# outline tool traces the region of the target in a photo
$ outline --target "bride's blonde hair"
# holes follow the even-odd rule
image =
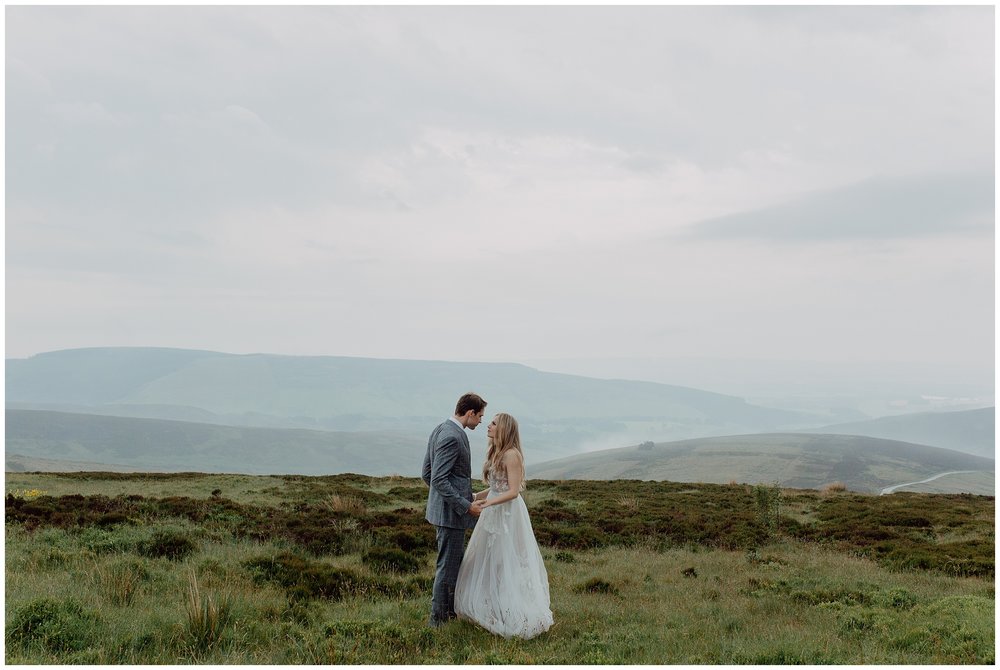
[[[503,458],[509,450],[516,450],[521,457],[520,463],[521,469],[521,482],[520,491],[525,489],[524,459],[519,436],[518,422],[510,415],[505,413],[498,413],[494,418],[496,425],[494,437],[488,439],[488,448],[486,460],[483,467],[483,479],[487,484],[490,471],[499,472],[503,471]]]

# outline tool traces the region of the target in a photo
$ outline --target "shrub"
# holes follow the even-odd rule
[[[180,531],[157,531],[153,537],[139,545],[139,553],[148,557],[158,558],[162,557],[172,560],[180,560],[192,554],[197,548],[196,542]]]
[[[436,550],[436,539],[433,527],[425,523],[420,526],[405,526],[397,530],[389,526],[376,529],[375,534],[376,542],[384,546],[397,548],[407,553],[419,552],[423,553],[432,550]]]
[[[84,649],[90,642],[91,630],[95,617],[74,600],[59,601],[47,598],[33,600],[16,607],[5,631],[8,644],[23,645],[37,644],[52,653],[65,653]]]
[[[421,564],[417,558],[398,549],[392,548],[375,548],[365,553],[362,557],[362,562],[369,566],[373,571],[380,573],[390,572],[405,573],[414,573],[420,570]]]
[[[127,554],[136,551],[141,543],[140,537],[134,532],[129,532],[129,529],[118,529],[112,530],[94,527],[83,529],[79,536],[81,545],[96,554]]]
[[[883,634],[886,629],[886,624],[882,616],[875,612],[867,609],[863,609],[859,611],[850,610],[841,614],[839,618],[841,632],[845,634],[850,634],[854,633],[863,634]]]
[[[605,537],[603,532],[587,526],[579,528],[567,529],[559,532],[555,545],[573,549],[587,549],[600,547],[605,545]]]
[[[572,552],[564,551],[560,551],[555,554],[554,559],[559,562],[570,563],[576,562],[576,557]]]
[[[100,516],[95,521],[95,525],[99,527],[109,527],[126,523],[130,523],[130,519],[125,514],[118,512],[110,512]]]
[[[895,588],[877,595],[876,602],[883,607],[893,609],[909,610],[917,604],[917,599],[915,595],[905,589],[899,588]]]
[[[378,580],[366,579],[349,569],[337,568],[325,563],[308,560],[287,552],[271,557],[263,557],[246,561],[243,565],[251,570],[256,581],[273,583],[283,587],[291,597],[297,599],[320,598],[339,600],[351,595],[374,593],[387,593],[392,590],[387,584]]]
[[[605,580],[598,578],[591,578],[591,579],[577,586],[574,590],[578,592],[585,593],[605,594],[614,595],[619,595],[618,589],[610,583]]]
[[[395,501],[422,502],[426,501],[428,494],[426,486],[416,487],[397,486],[390,489],[386,494]]]
[[[768,533],[773,535],[777,531],[779,522],[781,498],[782,495],[780,487],[776,483],[770,486],[760,485],[755,486],[753,490],[756,502],[759,519],[762,525],[767,529]]]

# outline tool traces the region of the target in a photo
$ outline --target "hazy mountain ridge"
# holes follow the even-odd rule
[[[884,417],[863,421],[838,424],[809,429],[801,432],[849,435],[857,435],[924,444],[995,459],[995,407],[977,409],[948,412],[924,412],[905,415]]]
[[[247,428],[162,420],[74,414],[34,410],[6,410],[6,451],[30,458],[101,464],[151,470],[221,472],[256,474],[305,474],[314,475],[350,472],[369,474],[419,474],[427,437],[387,431],[374,431],[357,433],[290,429]]]
[[[851,435],[820,435],[788,433],[727,436],[643,445],[593,452],[533,465],[528,477],[547,479],[631,479],[718,483],[738,482],[769,483],[776,481],[782,486],[796,488],[815,488],[837,481],[843,482],[852,490],[876,493],[887,486],[914,481],[946,471],[994,472],[995,462],[991,459],[924,445]]]
[[[53,352],[7,362],[6,395],[8,408],[40,409],[198,421],[228,425],[335,430],[403,430],[424,433],[449,414],[458,395],[467,390],[479,391],[490,403],[488,411],[506,411],[518,417],[525,435],[542,450],[572,453],[598,439],[622,445],[637,439],[663,439],[808,427],[825,423],[818,415],[753,406],[736,397],[678,386],[621,380],[602,380],[536,370],[519,364],[394,360],[324,356],[308,357],[259,354],[240,355],[199,351],[133,348],[100,348]]]
[[[391,360],[324,356],[239,355],[206,351],[146,348],[99,348],[53,352],[7,362],[7,450],[31,457],[143,467],[231,472],[323,474],[348,471],[370,474],[417,474],[427,434],[448,414],[459,392],[477,389],[490,402],[488,412],[507,411],[519,418],[527,463],[531,466],[563,457],[587,459],[595,448],[616,448],[641,441],[672,442],[688,439],[765,433],[758,465],[738,471],[762,481],[780,480],[783,469],[766,434],[801,430],[800,441],[827,421],[822,415],[758,407],[732,396],[645,381],[610,380],[539,371],[521,364]],[[894,439],[911,443],[902,460],[911,465],[922,444],[993,457],[992,435],[995,411],[991,409],[903,416],[833,426],[826,432]],[[485,453],[485,430],[470,432],[474,461]],[[914,480],[933,472],[909,466],[895,469]],[[690,469],[714,477],[710,464],[715,455]],[[816,486],[812,479],[787,476],[789,486]],[[880,481],[876,476],[857,485],[872,488]],[[728,482],[736,473],[718,476]],[[624,476],[646,476],[639,470]],[[24,414],[31,409],[50,414]]]

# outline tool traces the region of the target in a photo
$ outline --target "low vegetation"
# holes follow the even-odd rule
[[[20,664],[417,664],[785,664],[986,664],[994,662],[994,499],[984,496],[908,494],[870,497],[832,487],[824,492],[759,486],[630,481],[530,481],[525,495],[549,575],[556,627],[532,641],[502,640],[464,621],[434,631],[425,627],[434,570],[435,535],[422,516],[426,489],[420,479],[350,475],[323,477],[259,477],[189,474],[158,475],[82,473],[70,475],[8,474],[6,504],[6,662]]]

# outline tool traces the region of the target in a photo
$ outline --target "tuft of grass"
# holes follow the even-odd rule
[[[220,598],[211,594],[203,593],[198,583],[196,575],[191,571],[188,577],[187,597],[185,603],[185,628],[187,639],[194,650],[201,652],[210,650],[222,640],[225,631],[231,620],[232,608],[228,598]]]
[[[615,502],[618,506],[622,507],[625,511],[635,513],[639,508],[639,502],[635,496],[627,496],[623,495],[618,497]]]
[[[574,590],[581,593],[607,594],[610,595],[620,595],[619,589],[604,579],[594,577],[574,588]]]
[[[91,576],[91,580],[110,604],[119,607],[127,607],[132,605],[143,582],[149,578],[149,573],[146,567],[142,562],[130,559],[125,559],[106,564],[95,563]]]
[[[827,495],[844,492],[848,491],[845,483],[840,481],[835,481],[822,485],[820,488],[821,493]]]
[[[323,506],[335,513],[361,514],[365,513],[366,509],[364,502],[360,499],[356,497],[336,494],[332,495],[323,502]]]

